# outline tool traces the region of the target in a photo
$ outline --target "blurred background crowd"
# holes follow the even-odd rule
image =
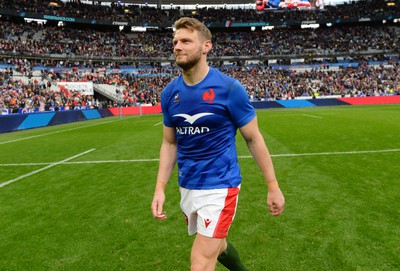
[[[133,32],[123,27],[95,27],[90,25],[53,22],[27,21],[20,17],[4,16],[0,17],[0,109],[15,113],[19,112],[70,109],[85,107],[100,108],[117,106],[158,105],[162,89],[180,72],[174,63],[172,53],[172,32],[169,28],[174,20],[182,16],[194,16],[205,22],[218,25],[227,23],[278,22],[305,21],[327,19],[372,18],[379,15],[396,17],[400,11],[399,7],[388,6],[386,1],[362,1],[334,6],[327,6],[323,9],[295,10],[283,10],[259,13],[254,9],[199,8],[194,11],[175,8],[165,9],[135,5],[112,5],[83,4],[78,1],[0,1],[0,12],[7,14],[26,12],[64,17],[72,17],[123,22],[136,22],[140,24],[162,26],[157,31]],[[246,87],[250,98],[254,101],[305,98],[318,98],[324,96],[371,96],[400,94],[399,34],[399,24],[393,21],[372,21],[314,28],[283,27],[267,30],[257,27],[213,27],[213,50],[209,56],[210,64],[236,78]],[[88,94],[59,87],[60,82],[92,82],[94,91]]]

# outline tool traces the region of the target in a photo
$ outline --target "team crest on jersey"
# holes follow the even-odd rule
[[[208,104],[212,104],[215,97],[215,94],[213,89],[211,87],[208,93],[206,90],[203,94],[203,99],[204,101],[210,103]]]

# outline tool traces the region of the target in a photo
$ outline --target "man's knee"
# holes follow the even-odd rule
[[[210,271],[214,270],[217,262],[217,259],[222,250],[223,252],[224,243],[224,239],[218,239],[207,237],[201,235],[197,235],[192,248],[191,257],[191,271],[206,271],[210,270]]]
[[[211,255],[209,255],[206,257],[199,255],[192,255],[191,260],[191,271],[213,271],[215,268],[217,261],[217,256]]]
[[[209,251],[206,249],[194,249],[192,250],[191,259],[191,271],[203,271],[214,270],[215,268],[216,262],[217,264],[218,251]]]

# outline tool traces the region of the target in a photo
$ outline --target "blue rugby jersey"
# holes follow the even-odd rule
[[[186,85],[182,76],[176,78],[162,91],[161,102],[165,125],[176,129],[178,164],[178,180],[180,186],[189,189],[208,189],[236,187],[241,183],[240,169],[238,163],[235,142],[236,130],[250,122],[256,115],[255,111],[243,86],[235,79],[228,76],[211,67],[206,77],[199,83],[193,86]]]

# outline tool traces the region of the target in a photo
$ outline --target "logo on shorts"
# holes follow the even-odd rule
[[[208,219],[204,219],[205,227],[208,228],[208,227],[212,221],[211,220],[207,218]]]

